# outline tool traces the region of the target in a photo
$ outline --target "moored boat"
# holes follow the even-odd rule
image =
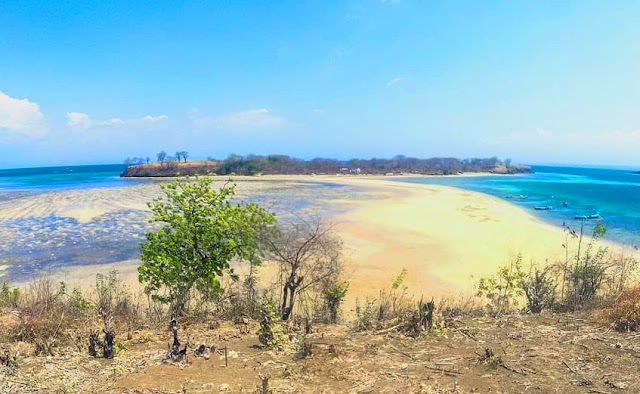
[[[593,213],[595,214],[585,215],[576,215],[574,218],[574,219],[579,220],[600,219],[603,217],[598,213]]]

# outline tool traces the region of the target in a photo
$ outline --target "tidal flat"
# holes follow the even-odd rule
[[[106,264],[137,259],[139,255],[139,243],[144,240],[145,234],[156,227],[158,223],[151,223],[152,215],[146,204],[162,194],[159,182],[150,182],[145,184],[110,188],[95,188],[34,193],[17,193],[10,198],[0,199],[0,264],[0,277],[13,281],[22,281],[64,267]],[[243,180],[237,182],[235,201],[256,203],[275,213],[281,221],[297,217],[317,216],[323,218],[334,217],[346,209],[350,202],[357,198],[368,198],[354,186],[316,182]],[[223,186],[228,180],[214,179],[215,187]]]

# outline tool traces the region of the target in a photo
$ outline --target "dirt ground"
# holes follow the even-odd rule
[[[396,332],[352,332],[348,326],[315,326],[307,340],[312,343],[312,354],[302,359],[299,355],[301,332],[289,332],[290,340],[283,350],[267,350],[257,347],[257,323],[250,322],[248,328],[227,323],[215,328],[210,325],[193,325],[179,328],[182,338],[191,344],[186,361],[170,364],[163,362],[172,334],[167,330],[146,330],[133,332],[130,339],[119,338],[124,346],[114,360],[93,359],[86,354],[86,347],[62,349],[53,357],[24,356],[30,349],[24,344],[13,344],[12,350],[18,350],[18,368],[0,371],[0,393],[261,393],[261,377],[268,377],[271,393],[621,393],[640,393],[640,334],[614,332],[584,316],[543,314],[539,316],[520,315],[498,318],[461,318],[450,321],[444,333],[423,333],[417,340]],[[214,352],[197,358],[192,350],[199,344],[217,347]],[[2,328],[7,330],[9,322],[5,321]],[[224,354],[225,346],[227,350],[226,366]]]

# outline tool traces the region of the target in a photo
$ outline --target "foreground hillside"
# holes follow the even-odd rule
[[[639,362],[640,347],[637,334],[616,333],[596,323],[588,316],[542,314],[537,316],[517,314],[500,318],[451,318],[442,332],[425,333],[415,340],[396,331],[354,332],[347,326],[316,326],[306,340],[300,330],[291,327],[288,340],[283,350],[267,350],[258,348],[257,322],[234,325],[227,322],[180,326],[180,336],[190,343],[186,361],[175,363],[163,362],[172,333],[162,329],[146,329],[133,332],[130,338],[120,338],[124,346],[112,361],[88,357],[84,342],[78,342],[77,348],[62,348],[52,357],[33,357],[31,347],[23,343],[1,345],[18,351],[18,368],[5,368],[0,374],[0,393],[187,393],[262,393],[262,377],[267,378],[270,393],[613,393],[640,392]],[[212,354],[207,350],[202,357],[195,357],[194,350],[200,344],[216,347]],[[14,329],[15,317],[3,316],[2,331]],[[310,354],[304,354],[302,343],[310,343]],[[224,353],[225,346],[227,350],[226,367]]]

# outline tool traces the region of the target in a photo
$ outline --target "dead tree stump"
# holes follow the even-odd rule
[[[181,344],[179,340],[178,333],[178,327],[176,319],[171,319],[169,326],[173,334],[173,342],[169,349],[165,360],[169,360],[175,362],[180,362],[185,358],[187,350],[187,344],[185,344],[183,349],[180,349]]]

